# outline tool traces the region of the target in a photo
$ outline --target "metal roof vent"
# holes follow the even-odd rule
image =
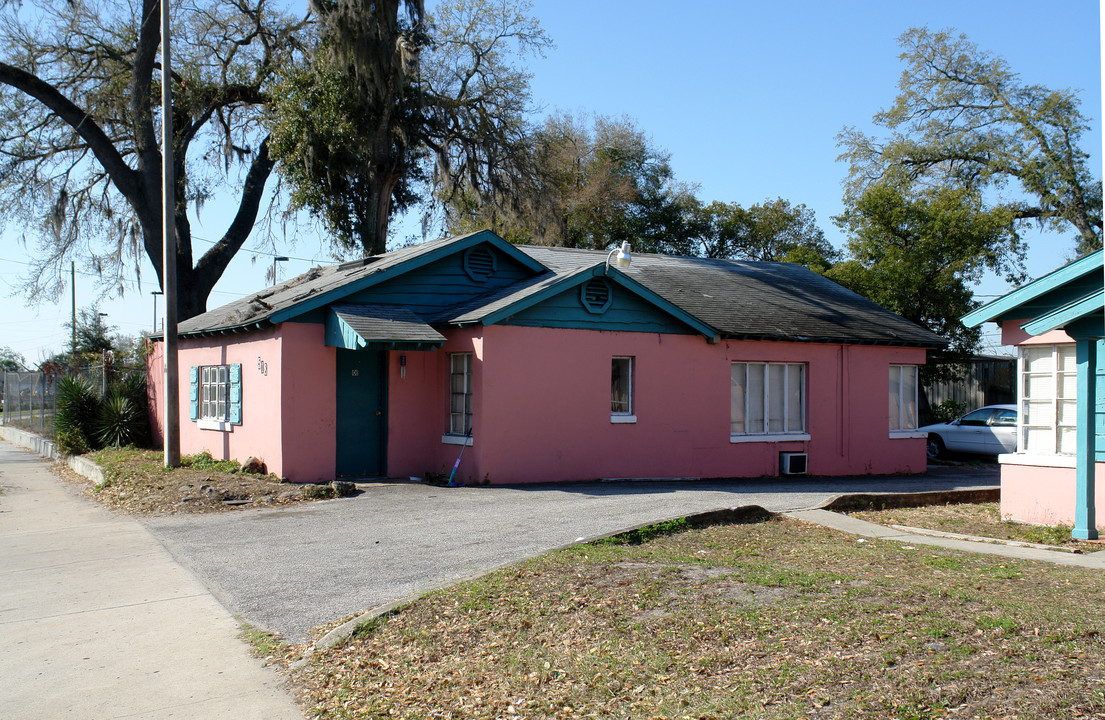
[[[463,257],[463,265],[465,273],[476,282],[484,282],[495,273],[497,266],[496,256],[490,247],[483,245],[467,249]]]
[[[581,301],[586,310],[594,314],[601,314],[608,310],[612,302],[612,292],[606,281],[600,278],[595,278],[582,285],[581,292]]]

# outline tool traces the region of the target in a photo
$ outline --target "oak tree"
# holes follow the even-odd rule
[[[874,116],[874,123],[891,131],[883,138],[848,128],[839,136],[843,158],[851,165],[845,187],[850,198],[858,198],[871,184],[886,182],[905,187],[958,189],[990,200],[985,206],[1006,211],[1016,222],[1035,221],[1053,229],[1072,228],[1078,233],[1077,252],[1083,253],[1102,247],[1102,184],[1088,165],[1088,153],[1080,145],[1081,136],[1089,128],[1076,91],[1024,83],[1004,59],[980,49],[964,35],[913,27],[898,38],[905,65],[894,104]]]
[[[525,169],[530,74],[515,65],[516,58],[548,48],[550,42],[536,19],[528,15],[529,3],[458,0],[440,4],[431,19],[420,1],[312,0],[318,16],[318,49],[311,63],[287,73],[273,117],[274,155],[281,160],[281,173],[292,189],[293,206],[307,208],[335,233],[339,246],[360,248],[364,255],[385,252],[390,218],[418,203],[448,203],[465,193],[490,207],[507,201],[506,188],[516,186]]]
[[[32,300],[57,296],[67,275],[59,272],[72,258],[99,272],[105,285],[117,284],[120,293],[130,265],[137,273],[143,253],[162,275],[160,107],[159,3],[155,0],[119,4],[102,0],[28,0],[0,5],[0,218],[22,227],[32,244],[33,269],[26,288]],[[293,59],[302,22],[272,9],[267,0],[229,0],[219,3],[199,1],[173,10],[173,163],[176,174],[178,317],[183,320],[205,311],[208,294],[253,230],[274,161],[258,121],[267,104],[275,70]],[[193,249],[190,215],[207,201],[222,194],[237,198],[237,204],[211,248]]]

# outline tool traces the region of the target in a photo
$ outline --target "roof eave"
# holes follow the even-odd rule
[[[1007,315],[1018,307],[1081,277],[1095,271],[1102,272],[1103,251],[1099,250],[1020,287],[993,301],[965,315],[961,319],[966,327],[975,327],[985,322],[997,320]]]

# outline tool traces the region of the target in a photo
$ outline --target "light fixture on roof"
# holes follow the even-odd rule
[[[273,269],[272,273],[273,283],[274,287],[277,283],[277,262],[283,262],[288,261],[290,258],[286,256],[278,256],[273,257]]]
[[[630,243],[627,241],[622,243],[620,247],[613,250],[609,253],[606,263],[606,270],[610,267],[611,259],[614,259],[615,265],[620,269],[625,269],[629,268],[632,260]]]

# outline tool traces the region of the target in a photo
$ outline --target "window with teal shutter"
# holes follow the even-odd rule
[[[238,425],[242,424],[242,417],[241,364],[229,365],[230,374],[229,403],[229,423]]]
[[[190,420],[197,421],[199,414],[199,391],[200,369],[198,366],[190,366]]]

